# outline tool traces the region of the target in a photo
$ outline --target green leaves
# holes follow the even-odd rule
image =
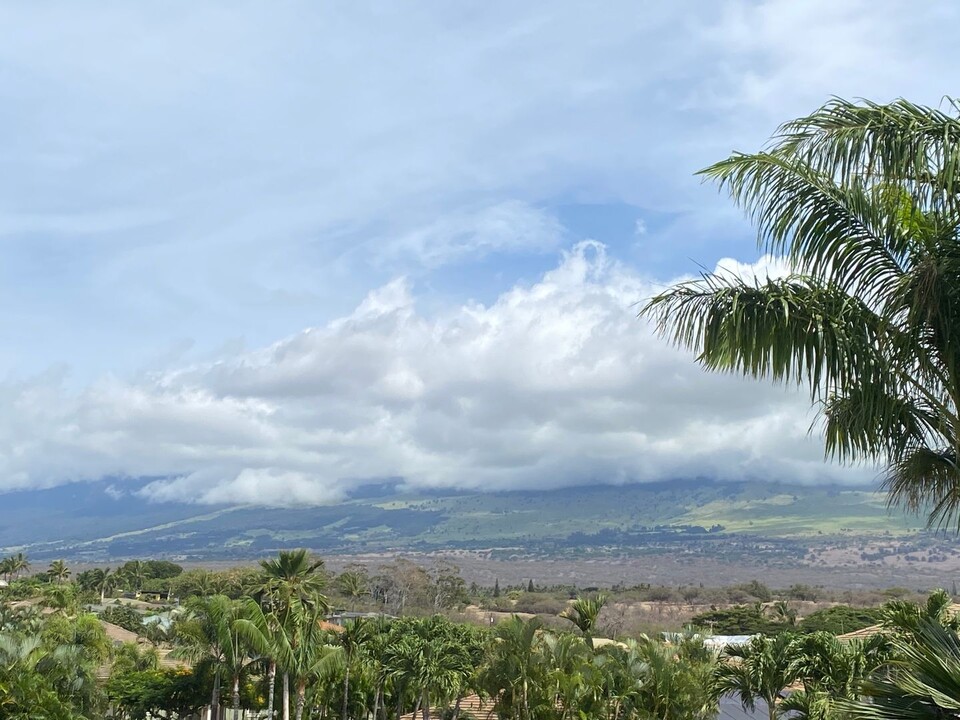
[[[960,521],[960,475],[955,460],[960,450],[960,158],[960,119],[950,114],[900,101],[887,105],[849,103],[838,98],[810,116],[785,124],[768,149],[754,154],[737,153],[703,171],[703,175],[718,182],[756,223],[761,249],[785,257],[793,273],[757,281],[706,272],[696,281],[679,284],[649,300],[640,314],[654,319],[661,334],[695,353],[705,368],[807,386],[822,415],[827,454],[842,461],[887,463],[889,500],[913,510],[927,509],[931,525]]]
[[[601,611],[607,602],[607,596],[601,593],[594,598],[577,598],[560,616],[574,624],[583,634],[592,648],[592,635]]]
[[[852,702],[845,705],[846,716],[858,720],[930,720],[956,716],[960,709],[960,641],[956,629],[946,627],[935,619],[925,618],[919,622],[914,632],[906,636],[894,636],[891,642],[896,659],[884,667],[863,684],[862,691],[869,701]]]

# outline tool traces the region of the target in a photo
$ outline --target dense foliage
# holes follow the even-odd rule
[[[603,593],[576,598],[557,613],[523,619],[515,614],[490,627],[457,622],[439,614],[393,617],[377,612],[330,625],[328,590],[358,604],[381,588],[380,607],[392,603],[432,610],[464,592],[451,566],[428,571],[404,565],[374,579],[355,566],[332,581],[322,562],[303,551],[287,551],[251,570],[202,574],[193,570],[171,576],[209,579],[234,594],[193,592],[165,613],[167,628],[128,604],[106,603],[99,616],[140,631],[138,642],[113,643],[99,617],[83,610],[81,601],[99,600],[102,576],[89,570],[74,575],[64,563],[3,590],[0,612],[0,717],[39,720],[95,720],[108,716],[138,720],[194,714],[209,706],[217,720],[245,710],[265,711],[271,717],[386,720],[414,712],[426,720],[459,716],[466,698],[484,697],[504,720],[705,720],[714,716],[721,696],[731,695],[775,720],[785,715],[812,720],[837,720],[846,713],[867,720],[891,719],[905,707],[930,718],[942,711],[941,691],[953,682],[950,670],[930,676],[934,656],[960,666],[960,639],[950,597],[942,590],[918,604],[899,597],[874,610],[837,606],[800,618],[782,597],[808,595],[812,590],[797,587],[778,593],[755,581],[739,587],[738,592],[770,601],[716,609],[698,617],[700,629],[654,637],[640,635],[620,642],[595,639],[599,618],[610,601]],[[749,642],[716,650],[705,643],[710,623],[713,631],[752,634]],[[863,641],[839,642],[832,634],[877,621],[887,630]],[[526,593],[512,587],[496,601]],[[535,602],[553,596],[531,592]],[[18,600],[27,587],[33,598]]]

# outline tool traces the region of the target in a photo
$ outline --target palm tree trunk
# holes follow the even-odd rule
[[[528,699],[528,684],[525,676],[522,687],[523,704],[524,714],[524,720],[530,720],[530,711]]]
[[[422,699],[421,701],[423,709],[423,720],[430,720],[430,703],[428,694],[425,688],[422,694]]]
[[[381,688],[377,687],[374,694],[373,705],[372,720],[377,720],[381,690]]]
[[[296,712],[295,716],[296,720],[302,720],[303,711],[305,702],[305,690],[306,682],[302,680],[297,681],[296,694]]]
[[[460,708],[462,699],[462,695],[458,694],[455,703],[453,713],[453,720],[459,720]]]
[[[269,663],[268,672],[268,679],[269,683],[268,694],[268,707],[267,720],[274,720],[274,705],[275,687],[277,666],[275,661],[272,659]]]
[[[233,679],[232,697],[233,711],[233,716],[234,720],[239,720],[240,706],[240,675],[238,672]]]
[[[345,672],[342,708],[342,720],[348,720],[348,709],[349,687],[350,676],[349,661],[345,666]]]
[[[219,707],[220,685],[220,669],[217,667],[214,678],[211,701],[211,720],[219,720]]]
[[[401,686],[397,694],[397,702],[395,712],[395,720],[400,720],[402,715],[404,694],[405,694],[405,686]]]
[[[290,720],[290,697],[289,674],[285,672],[283,678],[283,696],[282,700],[283,704],[283,720]]]

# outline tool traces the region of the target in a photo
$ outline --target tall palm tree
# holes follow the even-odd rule
[[[601,593],[592,599],[586,598],[577,598],[560,616],[576,625],[581,632],[588,645],[593,649],[593,634],[600,614],[607,601],[607,596]]]
[[[329,636],[323,628],[323,610],[317,603],[309,604],[295,599],[289,610],[287,621],[279,625],[276,648],[279,665],[290,678],[294,686],[296,701],[295,720],[302,720],[308,683],[327,677],[341,668],[344,661],[343,650],[331,644]]]
[[[23,573],[28,572],[31,566],[29,560],[22,552],[18,552],[16,555],[12,555],[8,559],[10,563],[9,568],[9,572],[14,578],[18,578]]]
[[[770,720],[777,720],[785,691],[797,678],[797,669],[792,661],[791,646],[795,637],[787,632],[772,637],[754,636],[745,644],[726,646],[714,671],[713,692],[716,697],[731,694],[737,695],[746,710],[755,711],[757,699],[763,699]]]
[[[177,624],[177,638],[178,646],[174,651],[175,656],[189,659],[195,662],[209,661],[214,665],[214,682],[211,699],[211,720],[219,720],[221,676],[225,672],[232,688],[232,707],[235,720],[239,719],[240,689],[240,680],[243,670],[257,658],[249,652],[250,634],[244,631],[241,621],[246,619],[244,615],[245,606],[220,594],[203,598],[191,598],[187,605],[187,616]]]
[[[61,584],[71,575],[71,571],[67,566],[64,560],[60,559],[51,562],[48,571],[48,576],[56,580],[57,584]]]
[[[264,578],[262,590],[276,605],[281,619],[297,601],[305,605],[315,605],[325,612],[328,608],[326,598],[322,592],[326,584],[326,575],[322,572],[324,565],[323,560],[310,558],[308,550],[303,549],[288,551],[280,551],[276,558],[260,562]]]
[[[641,313],[656,319],[661,333],[695,352],[705,368],[806,385],[821,409],[828,454],[841,460],[885,462],[889,502],[915,510],[926,508],[930,525],[960,522],[960,163],[960,103],[951,99],[948,113],[900,100],[890,104],[852,103],[837,98],[810,115],[783,125],[768,150],[747,154],[737,153],[701,172],[719,183],[758,225],[761,249],[787,258],[791,271],[787,276],[753,282],[733,275],[706,273],[699,280],[678,285],[652,298]]]
[[[140,560],[135,560],[125,564],[123,568],[123,575],[127,581],[131,584],[132,588],[135,592],[139,592],[142,588],[147,579],[147,568],[144,562]]]
[[[343,653],[344,669],[343,697],[341,711],[341,720],[348,720],[350,681],[351,668],[355,663],[359,655],[363,643],[368,636],[368,629],[363,619],[356,619],[345,624],[343,631],[337,634],[334,640]]]
[[[387,618],[381,616],[373,619],[367,623],[367,635],[364,643],[360,646],[362,662],[371,677],[373,686],[373,698],[371,716],[374,720],[378,720],[378,713],[382,704],[386,701],[385,693],[391,670],[386,661],[388,649],[391,645],[391,621]]]
[[[238,633],[257,656],[267,663],[268,700],[267,709],[268,720],[273,720],[278,650],[280,626],[276,617],[273,613],[265,611],[263,605],[248,597],[241,600],[242,616],[236,621],[236,628]]]
[[[408,698],[411,686],[415,686],[417,677],[417,664],[418,644],[413,636],[409,631],[411,625],[407,623],[395,622],[389,643],[386,647],[383,658],[393,692],[395,704],[394,717],[399,720],[404,711],[405,703]]]
[[[117,581],[116,575],[112,573],[111,568],[108,567],[101,570],[98,569],[98,574],[94,583],[94,589],[99,593],[100,599],[100,604],[104,605],[106,594],[112,590],[115,586]]]
[[[327,581],[323,571],[324,564],[322,560],[311,559],[307,550],[299,549],[291,551],[280,551],[275,559],[260,561],[264,580],[258,591],[278,622],[278,628],[292,637],[293,629],[290,624],[296,619],[294,614],[314,609],[320,612],[327,612],[329,608],[327,598],[321,593]],[[283,720],[289,720],[290,699],[289,674],[284,672],[283,683]]]

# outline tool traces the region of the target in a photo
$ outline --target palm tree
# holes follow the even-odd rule
[[[79,598],[77,597],[76,586],[71,584],[65,585],[57,584],[45,588],[43,594],[43,604],[46,606],[58,611],[64,615],[71,615],[75,614],[79,606]]]
[[[94,589],[99,592],[100,600],[100,604],[103,605],[105,601],[105,595],[113,589],[117,581],[117,577],[112,572],[109,567],[99,571],[94,583]]]
[[[336,577],[337,584],[341,592],[352,600],[351,608],[355,608],[357,600],[369,594],[369,581],[365,573],[355,570],[347,570]]]
[[[573,714],[590,717],[597,716],[593,703],[601,693],[597,692],[596,681],[609,675],[610,666],[601,659],[592,657],[589,648],[581,639],[570,633],[543,634],[543,649],[545,660],[549,667],[548,679],[554,699],[554,705],[560,709],[561,716],[565,718]]]
[[[264,577],[264,581],[261,589],[277,606],[281,616],[298,601],[306,605],[315,605],[327,611],[327,598],[321,593],[326,583],[326,578],[322,571],[324,566],[323,560],[312,560],[305,548],[291,551],[280,551],[277,558],[260,562]]]
[[[378,720],[378,712],[381,706],[381,702],[385,702],[385,692],[391,669],[387,665],[386,660],[388,649],[391,644],[391,620],[381,616],[374,619],[367,623],[367,635],[364,643],[360,646],[362,662],[371,677],[373,685],[373,705],[371,715],[373,720]]]
[[[932,619],[924,619],[917,627],[915,635],[895,637],[892,641],[893,660],[882,666],[861,686],[863,700],[843,703],[842,708],[846,717],[856,720],[940,720],[957,716],[960,708],[960,637],[955,629],[944,626]]]
[[[803,683],[803,689],[791,693],[779,706],[784,713],[789,712],[800,720],[824,720],[843,715],[840,704],[857,699],[861,683],[888,658],[887,641],[882,635],[876,635],[863,641],[842,642],[828,632],[819,632],[797,638],[790,650],[793,674]]]
[[[536,616],[526,621],[515,615],[495,629],[491,650],[492,656],[484,675],[483,684],[490,695],[497,697],[498,713],[506,717],[515,717],[519,720],[532,720],[533,697],[537,690],[537,683],[542,669],[540,665],[542,659],[537,651],[537,640],[543,624]]]
[[[134,591],[139,593],[147,579],[147,568],[144,562],[140,560],[135,560],[125,564],[122,569],[122,573],[125,580],[131,584]]]
[[[71,574],[71,572],[63,559],[52,561],[49,566],[48,573],[49,577],[56,580],[57,584],[62,584]]]
[[[236,627],[237,631],[254,653],[267,663],[268,700],[267,709],[268,720],[273,720],[278,649],[280,642],[280,625],[276,615],[265,611],[262,605],[248,596],[240,601],[243,607],[242,616],[237,620]]]
[[[632,647],[641,661],[639,668],[639,685],[633,697],[633,709],[662,720],[706,720],[717,716],[717,698],[708,692],[714,667],[712,654],[704,648],[702,639],[682,635],[676,645],[670,646],[646,638]]]
[[[960,618],[951,612],[952,600],[951,596],[942,589],[938,589],[929,595],[925,603],[919,604],[902,600],[894,600],[885,604],[882,609],[882,622],[889,629],[905,633],[916,633],[927,620],[954,629],[960,629]]]
[[[441,616],[434,617],[415,621],[410,626],[410,637],[413,647],[412,678],[420,692],[420,704],[423,714],[423,720],[430,720],[431,709],[435,702],[445,711],[451,700],[459,696],[473,674],[474,660],[471,654],[471,635],[458,632],[450,622]]]
[[[78,690],[77,685],[80,679],[75,672],[80,659],[76,651],[66,646],[51,647],[44,643],[40,635],[28,635],[0,634],[0,717],[72,718],[77,716],[76,708],[71,707],[70,694],[64,692],[63,680],[73,674],[74,691]]]
[[[398,720],[402,716],[410,687],[416,684],[417,676],[417,664],[418,644],[410,631],[410,624],[403,622],[394,622],[389,644],[385,648],[383,660],[392,687],[395,703],[394,717]]]
[[[189,659],[195,662],[209,661],[214,665],[214,682],[211,699],[211,720],[219,720],[221,673],[225,671],[232,687],[232,707],[235,720],[239,717],[240,691],[240,678],[245,668],[256,659],[248,651],[248,645],[251,635],[242,629],[241,621],[246,619],[243,614],[245,606],[220,594],[203,598],[192,598],[187,606],[187,616],[177,624],[178,647],[174,651],[175,656]]]
[[[791,646],[795,637],[788,633],[782,633],[772,638],[758,635],[741,645],[731,645],[724,649],[721,660],[714,669],[713,686],[714,697],[730,694],[737,694],[745,710],[754,711],[757,698],[765,702],[770,720],[777,720],[785,689],[795,681],[797,670],[792,661]]]
[[[324,564],[322,560],[312,560],[307,550],[299,549],[291,551],[279,551],[277,558],[260,562],[264,578],[260,593],[276,618],[279,630],[285,631],[289,637],[292,632],[291,623],[294,619],[294,612],[301,612],[306,609],[315,609],[319,612],[327,612],[329,608],[327,599],[321,592],[327,580],[322,572]],[[284,672],[283,685],[283,720],[289,720],[289,674]]]
[[[915,511],[928,506],[931,526],[960,520],[960,243],[960,103],[951,99],[949,113],[900,100],[890,104],[852,103],[837,98],[810,115],[782,126],[771,147],[759,153],[733,155],[701,172],[719,183],[758,225],[761,249],[788,258],[790,275],[753,282],[736,276],[706,273],[698,281],[683,283],[652,298],[641,313],[656,320],[661,333],[695,352],[705,368],[809,386],[812,398],[820,404],[828,454],[843,461],[872,460],[886,463],[885,487],[890,501]]]
[[[559,616],[572,622],[581,632],[588,645],[593,649],[593,634],[600,613],[607,601],[607,596],[601,593],[593,599],[578,598]]]
[[[301,720],[304,709],[307,685],[312,681],[327,677],[342,666],[344,659],[343,649],[330,644],[327,632],[323,628],[323,610],[317,603],[307,604],[295,599],[290,607],[287,622],[279,624],[276,648],[278,663],[293,683],[296,696],[295,720]]]
[[[21,552],[8,558],[9,564],[9,574],[15,578],[19,578],[20,574],[29,571],[30,567],[30,563],[25,555]]]
[[[344,668],[344,679],[341,715],[342,720],[348,720],[349,695],[350,687],[350,670],[360,653],[360,649],[368,634],[366,625],[362,619],[357,619],[345,624],[343,632],[338,633],[335,640],[343,654]]]

